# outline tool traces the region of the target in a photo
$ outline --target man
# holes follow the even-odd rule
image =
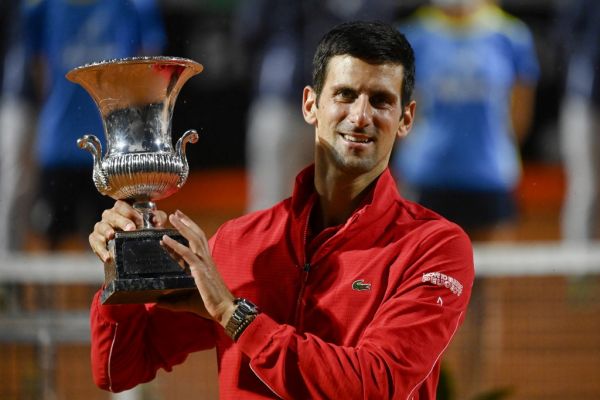
[[[355,22],[338,25],[321,39],[314,58],[313,86],[303,90],[303,116],[315,129],[315,164],[299,174],[293,196],[267,210],[253,213],[224,224],[209,242],[196,224],[179,211],[167,218],[189,241],[189,248],[164,236],[163,244],[180,262],[188,264],[197,284],[201,300],[182,304],[101,306],[96,295],[92,308],[92,361],[95,380],[102,388],[119,391],[154,378],[158,368],[169,370],[192,352],[216,346],[220,373],[219,384],[221,398],[373,398],[434,399],[441,355],[463,320],[473,281],[472,249],[466,235],[458,227],[426,209],[401,199],[387,166],[396,137],[403,137],[410,131],[416,104],[410,99],[414,77],[414,61],[411,46],[395,29],[380,23]],[[91,248],[104,262],[110,257],[105,245],[117,229],[130,230],[141,223],[140,217],[127,203],[119,202],[105,212],[90,237]],[[157,212],[156,223],[165,224],[167,216]]]

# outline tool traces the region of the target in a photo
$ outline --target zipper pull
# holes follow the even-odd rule
[[[304,274],[304,283],[306,283],[308,279],[309,273],[311,266],[311,264],[309,263],[305,263],[303,268]]]

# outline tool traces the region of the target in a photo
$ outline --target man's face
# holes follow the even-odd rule
[[[395,64],[372,65],[352,56],[334,56],[329,62],[326,77],[317,105],[316,93],[311,87],[305,88],[303,110],[306,121],[316,127],[317,163],[325,162],[343,172],[351,174],[380,173],[386,168],[393,148],[395,138],[405,136],[410,129],[415,107],[413,102],[403,110],[401,104],[401,87],[403,79],[403,66]]]

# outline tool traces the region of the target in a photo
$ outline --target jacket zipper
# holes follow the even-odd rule
[[[303,278],[301,284],[297,299],[294,320],[294,325],[299,333],[301,330],[301,326],[299,326],[301,310],[302,309],[301,305],[311,266],[310,262],[308,259],[306,247],[307,246],[308,230],[309,225],[310,221],[310,216],[312,213],[312,205],[311,209],[308,214],[309,216],[306,221],[306,224],[304,228],[303,242],[304,264],[302,274]]]
[[[294,321],[294,326],[296,326],[297,330],[300,331],[301,326],[299,326],[301,310],[302,309],[301,304],[309,274],[311,266],[310,262],[306,262],[304,265],[302,274],[303,276],[298,296],[296,305],[296,309]]]

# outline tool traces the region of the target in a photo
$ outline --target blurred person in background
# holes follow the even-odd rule
[[[66,239],[77,238],[77,246],[84,243],[97,215],[111,201],[98,194],[91,179],[92,163],[88,153],[78,148],[76,140],[85,134],[92,133],[104,140],[104,132],[98,108],[83,88],[68,81],[64,76],[70,69],[88,63],[109,59],[146,55],[160,55],[166,41],[162,20],[156,0],[43,0],[25,2],[24,10],[26,43],[29,65],[35,71],[37,94],[43,103],[40,111],[35,148],[35,157],[39,170],[39,189],[31,213],[32,229],[46,238],[49,249],[56,249],[68,243]]]
[[[523,22],[505,13],[494,3],[483,0],[433,0],[429,6],[422,7],[400,27],[413,45],[416,56],[416,94],[419,104],[413,134],[400,144],[395,162],[397,176],[407,195],[463,227],[474,241],[512,239],[516,223],[517,207],[514,191],[519,181],[521,171],[519,146],[527,132],[532,118],[535,86],[539,77],[539,68],[531,32]]]
[[[312,139],[309,128],[297,111],[298,105],[297,95],[301,90],[305,81],[303,66],[303,21],[301,1],[263,0],[248,0],[240,2],[236,17],[236,37],[241,40],[249,55],[250,73],[253,82],[252,99],[248,113],[246,147],[247,169],[249,177],[249,196],[247,208],[251,211],[267,208],[291,194],[293,178],[301,168],[309,163],[312,157]]]
[[[566,175],[567,189],[562,212],[562,221],[561,226],[563,239],[569,241],[587,241],[598,239],[598,228],[600,224],[598,193],[600,186],[600,2],[596,0],[576,0],[562,3],[558,11],[559,28],[557,37],[567,66],[566,73],[565,91],[561,108],[559,127],[563,160]]]
[[[2,1],[0,12],[1,45],[0,62],[0,252],[22,250],[27,224],[27,218],[31,203],[31,188],[33,184],[34,170],[31,158],[31,151],[35,130],[35,110],[33,104],[32,81],[30,72],[26,67],[26,61],[24,41],[24,29],[20,15],[20,1],[16,0]]]
[[[348,1],[344,0],[245,0],[240,2],[236,14],[235,35],[247,50],[253,83],[252,100],[248,114],[246,147],[247,169],[249,177],[249,197],[247,209],[252,211],[266,208],[291,195],[295,175],[313,159],[313,139],[311,131],[297,111],[298,103],[297,95],[306,83],[310,81],[312,53],[322,35],[332,26],[341,22],[355,19],[393,22],[395,6],[395,0]]]

